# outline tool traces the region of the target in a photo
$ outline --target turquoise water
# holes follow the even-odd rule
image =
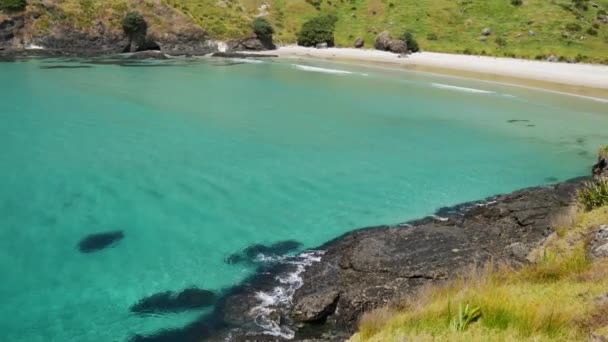
[[[239,281],[252,272],[251,267],[226,264],[225,257],[254,243],[271,243],[292,238],[311,248],[357,227],[401,222],[432,213],[437,208],[533,185],[545,184],[588,174],[597,145],[608,142],[608,105],[602,102],[502,85],[421,74],[299,61],[234,64],[221,61],[170,61],[157,68],[92,64],[87,69],[47,69],[57,65],[82,65],[74,61],[34,60],[0,64],[0,271],[0,326],[4,341],[122,341],[135,334],[145,334],[186,324],[203,311],[142,317],[131,314],[128,308],[146,295],[193,286],[218,291]],[[113,248],[89,254],[80,254],[75,245],[89,233],[122,229],[126,237]]]

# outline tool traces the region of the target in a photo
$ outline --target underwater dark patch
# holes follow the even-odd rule
[[[127,63],[122,63],[117,65],[124,67],[174,67],[179,66],[181,65],[175,64],[145,64]]]
[[[277,341],[276,337],[261,334],[260,327],[256,325],[250,314],[250,309],[259,303],[255,295],[259,291],[269,291],[275,287],[277,275],[291,272],[297,267],[289,264],[276,264],[271,266],[259,266],[254,274],[245,279],[239,284],[223,290],[215,303],[211,312],[201,315],[194,321],[181,328],[171,328],[148,335],[142,335],[136,334],[129,339],[130,342],[189,342],[212,341],[224,341],[231,328],[238,328],[249,333],[258,333],[246,341]],[[238,337],[239,342],[244,340]]]
[[[530,120],[524,119],[511,119],[506,122],[511,123],[526,122],[530,122]]]
[[[545,178],[546,183],[547,182],[554,183],[559,181],[560,180],[556,177],[550,176],[552,177],[549,177]]]
[[[79,65],[75,66],[69,65],[55,65],[51,66],[40,66],[40,69],[84,69],[93,68],[92,66],[88,65]]]
[[[155,294],[144,298],[130,308],[130,311],[135,313],[144,314],[178,312],[207,307],[213,305],[216,300],[216,294],[209,290],[193,288],[188,288],[178,293],[170,291]]]
[[[251,245],[239,252],[229,255],[224,261],[229,264],[248,263],[255,263],[261,257],[270,257],[270,258],[283,256],[299,249],[303,246],[300,242],[293,240],[285,240],[287,241],[282,241],[269,245],[257,244]]]
[[[121,231],[111,231],[105,232],[92,234],[87,236],[81,240],[78,244],[78,249],[83,253],[90,253],[98,251],[112,246],[117,242],[124,238],[124,233]]]

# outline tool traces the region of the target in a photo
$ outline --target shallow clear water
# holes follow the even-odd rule
[[[217,61],[170,61],[166,67],[123,67],[115,65],[94,65],[86,69],[47,69],[42,67],[80,63],[52,60],[0,63],[0,294],[0,328],[4,341],[123,341],[131,335],[184,325],[201,312],[142,317],[129,314],[129,307],[145,295],[194,286],[218,291],[239,281],[252,271],[248,267],[225,264],[224,257],[249,245],[294,239],[311,248],[350,230],[364,226],[397,223],[432,213],[437,208],[529,186],[544,184],[587,174],[597,146],[608,141],[608,104],[600,102],[508,86],[413,73],[296,61],[234,64]],[[87,234],[109,230],[123,230],[126,237],[113,248],[82,255],[75,246]]]

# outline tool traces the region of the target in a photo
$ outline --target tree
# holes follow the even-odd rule
[[[327,43],[328,46],[334,46],[334,35],[335,25],[337,21],[337,17],[332,14],[325,14],[314,18],[304,23],[300,31],[297,36],[298,45],[305,46],[314,46],[320,43]]]
[[[267,19],[263,17],[257,17],[253,22],[252,24],[253,30],[257,37],[261,39],[272,39],[272,35],[274,34],[274,29]]]
[[[27,4],[26,0],[0,0],[0,10],[19,11],[24,10]]]
[[[145,37],[147,33],[147,23],[142,15],[139,12],[133,11],[127,13],[122,22],[123,29],[125,33],[132,39],[141,36]]]
[[[420,50],[418,43],[415,39],[412,33],[408,31],[407,31],[402,35],[402,39],[406,44],[409,52],[419,52]]]

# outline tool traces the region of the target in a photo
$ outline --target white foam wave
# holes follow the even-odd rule
[[[255,64],[260,64],[265,63],[264,61],[255,59],[241,58],[232,58],[229,60],[236,62],[246,63]]]
[[[432,83],[432,86],[436,88],[443,89],[458,91],[471,93],[488,94],[495,94],[495,92],[479,89],[463,87],[456,86],[438,83]]]
[[[294,265],[297,267],[293,272],[283,275],[276,276],[276,280],[281,284],[269,292],[257,292],[256,297],[261,303],[250,310],[254,316],[256,324],[263,329],[263,334],[289,339],[293,339],[295,335],[294,331],[288,327],[281,325],[274,313],[278,310],[278,306],[291,304],[294,293],[298,289],[303,285],[303,280],[301,276],[306,267],[321,260],[322,251],[310,251],[301,254],[294,258],[283,262]]]
[[[28,50],[42,50],[45,48],[42,46],[40,46],[32,43],[25,46],[25,49]]]
[[[334,74],[340,74],[344,75],[349,74],[358,74],[364,76],[368,76],[368,74],[360,73],[356,73],[349,71],[344,70],[334,69],[315,67],[297,64],[292,64],[295,68],[304,71],[323,73]]]

